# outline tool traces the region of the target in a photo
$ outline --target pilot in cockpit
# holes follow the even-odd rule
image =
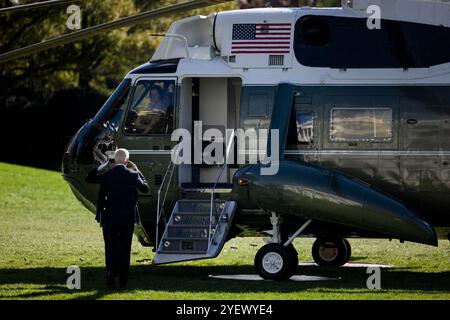
[[[145,108],[145,110],[141,110],[138,112],[139,116],[139,125],[144,128],[142,134],[146,134],[154,132],[164,132],[164,128],[167,123],[168,115],[167,104],[163,100],[163,91],[161,87],[157,85],[153,85],[149,91],[149,104]]]

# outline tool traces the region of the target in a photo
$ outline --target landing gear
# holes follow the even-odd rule
[[[279,227],[280,223],[280,218],[276,213],[272,213],[271,223],[273,227],[271,243],[267,244],[259,249],[255,257],[255,268],[258,274],[264,279],[277,280],[283,280],[288,279],[297,271],[298,265],[298,256],[297,252],[291,242],[310,224],[311,220],[302,225],[296,233],[283,243],[281,239],[280,231]]]
[[[318,238],[314,243],[312,249],[312,255],[315,262],[320,266],[341,266],[348,262],[350,258],[351,254],[351,247],[349,241],[345,239],[338,237],[328,236]]]
[[[286,247],[282,244],[274,243],[265,244],[261,249],[259,249],[255,257],[255,266],[256,270],[261,277],[265,279],[278,280],[285,280],[290,278],[295,271],[298,265],[298,258],[295,249]]]

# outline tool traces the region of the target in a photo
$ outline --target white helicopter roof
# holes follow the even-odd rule
[[[313,8],[309,7],[291,8],[266,8],[226,11],[206,16],[194,16],[174,22],[168,30],[169,36],[165,37],[150,61],[180,58],[177,75],[181,77],[198,75],[221,76],[240,76],[245,83],[258,83],[291,82],[307,84],[326,84],[368,83],[387,84],[421,83],[448,84],[450,74],[450,63],[438,64],[426,68],[422,67],[404,70],[403,68],[367,68],[363,69],[353,68],[343,70],[329,67],[309,67],[297,62],[293,46],[296,23],[302,16],[329,16],[367,19],[373,13],[367,10],[367,5],[377,5],[381,11],[381,19],[410,22],[450,27],[450,0],[343,0],[343,6],[331,8]],[[252,32],[252,38],[256,34],[267,39],[261,40],[263,44],[254,44],[259,39],[252,39],[250,46],[263,46],[272,39],[277,45],[262,48],[268,54],[242,54],[241,51],[251,50],[245,44],[248,32]],[[285,47],[277,44],[286,41]]]
[[[165,38],[155,52],[151,60],[152,61],[176,58],[188,58],[210,60],[218,55],[215,49],[219,50],[222,57],[232,55],[231,48],[233,33],[233,25],[242,24],[242,28],[237,30],[243,37],[248,30],[243,24],[256,24],[257,27],[264,24],[270,28],[280,29],[278,38],[283,38],[283,33],[292,32],[297,19],[304,15],[320,15],[354,17],[367,18],[373,14],[373,5],[378,6],[382,19],[412,22],[434,25],[440,25],[450,27],[450,0],[342,0],[342,7],[326,8],[313,8],[309,7],[291,8],[265,8],[227,11],[207,16],[194,16],[174,22],[170,27]],[[245,59],[241,60],[245,64],[249,63]],[[248,59],[253,59],[250,54]]]

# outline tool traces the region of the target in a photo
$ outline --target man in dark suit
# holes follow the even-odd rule
[[[102,172],[106,165],[104,164],[90,172],[86,179],[87,182],[94,183],[100,183],[100,187],[98,196],[96,218],[103,230],[103,234],[105,245],[105,260],[108,286],[114,287],[114,282],[116,277],[120,277],[120,287],[123,288],[127,285],[130,262],[130,255],[134,226],[139,220],[137,205],[138,199],[138,190],[145,193],[149,191],[149,187],[144,177],[134,163],[129,160],[129,152],[125,149],[118,149],[114,155],[114,164],[109,163],[111,169],[103,173]]]

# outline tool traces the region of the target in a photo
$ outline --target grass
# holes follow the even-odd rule
[[[331,268],[303,267],[298,272],[303,274],[339,277],[339,281],[305,282],[237,281],[208,278],[210,274],[224,273],[228,274],[253,273],[253,259],[257,250],[263,243],[262,238],[237,238],[228,242],[220,256],[215,259],[161,266],[152,266],[150,262],[153,255],[150,248],[141,247],[135,239],[133,243],[131,276],[128,290],[119,292],[106,289],[104,282],[103,244],[100,230],[93,217],[75,198],[59,173],[50,171],[0,163],[0,299],[244,299],[450,299],[450,242],[441,240],[438,248],[410,243],[401,244],[397,241],[350,239],[353,251],[352,261],[387,263],[395,267],[381,270],[381,290],[369,290],[366,286],[367,274],[365,268]],[[66,267],[77,264],[81,268],[82,290],[69,290],[66,286]],[[295,244],[301,261],[312,261],[310,250],[313,239],[296,239]]]

